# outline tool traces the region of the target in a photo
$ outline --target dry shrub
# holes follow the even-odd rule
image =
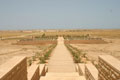
[[[68,44],[106,44],[107,42],[103,40],[65,40],[65,43]]]

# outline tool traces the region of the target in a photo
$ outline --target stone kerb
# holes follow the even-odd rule
[[[7,62],[0,66],[0,80],[27,80],[27,66],[26,57],[21,56],[17,56],[11,59]]]
[[[86,64],[85,67],[85,74],[86,80],[98,80],[98,71],[94,65],[92,64]]]
[[[78,71],[80,76],[86,75],[85,74],[85,64],[83,63],[79,63],[78,66]]]
[[[98,68],[99,73],[98,77],[99,75],[98,80],[120,80],[120,61],[113,57],[109,55],[100,55],[99,57]]]
[[[40,64],[40,76],[45,76],[47,70],[46,69],[46,65],[44,64]]]
[[[40,76],[39,70],[39,66],[35,64],[33,65],[31,65],[28,69],[28,80],[39,80]]]

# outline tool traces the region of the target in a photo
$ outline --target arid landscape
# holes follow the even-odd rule
[[[85,53],[87,53],[89,59],[92,60],[98,60],[97,57],[98,59],[98,55],[102,55],[106,54],[111,55],[119,59],[120,61],[120,47],[119,49],[120,45],[120,39],[107,39],[108,43],[106,44],[70,44],[73,46],[79,49]]]
[[[0,0],[0,80],[120,80],[120,0],[63,0]]]
[[[32,30],[30,31],[0,31],[0,38],[1,36],[0,45],[0,65],[7,61],[11,58],[17,55],[23,56],[22,55],[29,57],[27,58],[29,58],[33,56],[37,53],[43,53],[41,52],[45,50],[44,49],[48,48],[51,44],[55,44],[56,42],[57,41],[53,39],[56,39],[57,37],[58,36],[67,36],[65,40],[65,43],[69,44],[74,47],[78,49],[84,53],[86,53],[86,55],[90,61],[97,61],[98,55],[109,54],[113,56],[114,56],[120,60],[120,30],[42,30],[34,31],[36,30]],[[88,37],[83,37],[86,35],[88,35]],[[45,38],[43,37],[46,36]],[[51,40],[52,38],[53,40]],[[44,38],[41,38],[42,37]]]
[[[1,71],[1,75],[2,74],[7,70],[4,70],[4,65],[9,69],[8,65],[15,64],[15,62],[17,66],[13,66],[17,68],[15,68],[11,69],[17,73],[18,68],[24,72],[19,73],[19,75],[23,75],[22,73],[27,74],[23,76],[28,78],[36,78],[33,80],[40,80],[38,79],[45,80],[49,80],[48,77],[51,80],[58,80],[58,78],[62,80],[64,79],[69,80],[87,80],[87,78],[94,79],[98,80],[98,75],[102,78],[106,78],[107,80],[107,77],[101,77],[102,76],[106,75],[105,72],[107,72],[111,69],[112,69],[113,72],[109,74],[111,75],[115,75],[115,80],[120,78],[116,76],[117,72],[116,69],[119,68],[120,52],[120,30],[31,30],[27,31],[1,31],[0,38],[0,63],[1,67],[0,67],[3,71]],[[18,59],[23,60],[20,62],[19,61],[14,61]],[[14,77],[18,76],[14,74],[9,74],[11,75],[15,75]],[[106,71],[102,69],[106,68]],[[101,72],[105,73],[103,74],[99,73]],[[51,79],[49,76],[47,75],[51,75]],[[55,77],[57,76],[63,76],[61,77]],[[20,64],[18,66],[17,62]],[[33,72],[36,70],[38,72]],[[113,68],[111,68],[112,64]],[[74,74],[74,77],[70,77],[73,76]],[[116,62],[116,64],[113,63]],[[11,80],[10,77],[9,80]],[[40,71],[39,69],[40,66]],[[115,70],[113,69],[116,68]]]
[[[28,59],[32,58],[35,54],[40,53],[41,53],[51,45],[51,44],[55,44],[56,42],[57,41],[53,41],[48,39],[42,40],[38,40],[34,38],[36,40],[32,40],[34,39],[30,36],[37,36],[33,34],[38,34],[36,31],[35,33],[31,31],[26,32],[16,31],[0,31],[0,65],[4,63],[15,56],[24,56],[28,57]]]

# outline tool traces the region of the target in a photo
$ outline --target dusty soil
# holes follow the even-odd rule
[[[43,45],[52,44],[56,44],[58,42],[56,41],[44,40],[34,40],[32,41],[19,41],[16,43],[14,44],[19,45]]]
[[[34,55],[35,53],[40,52],[44,49],[48,47],[50,45],[13,45],[11,44],[18,42],[15,40],[3,40],[5,41],[0,40],[0,65],[7,61],[11,58],[15,56],[25,56],[30,57]]]
[[[68,40],[70,41],[65,41],[65,43],[70,44],[107,44],[107,42],[103,40]]]
[[[87,53],[88,56],[90,60],[98,60],[98,55],[109,54],[115,57],[120,60],[120,39],[107,39],[105,40],[109,43],[105,44],[70,44],[73,46],[81,50],[86,53]]]

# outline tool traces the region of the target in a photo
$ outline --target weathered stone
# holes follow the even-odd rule
[[[102,55],[98,57],[100,58],[99,59],[98,66],[99,76],[98,80],[120,80],[120,61],[113,57],[109,55]]]
[[[80,63],[78,65],[78,71],[80,76],[81,74],[81,76],[85,74],[85,64],[83,63],[84,64]]]
[[[45,76],[46,72],[45,64],[40,64],[40,76]]]
[[[40,76],[39,71],[39,66],[37,65],[31,65],[28,70],[28,80],[39,80]]]
[[[27,68],[26,57],[18,56],[20,57],[17,56],[11,59],[7,62],[4,64],[0,66],[0,80],[27,80]]]
[[[92,64],[86,64],[85,67],[85,74],[86,80],[98,80],[98,71],[94,65]]]

